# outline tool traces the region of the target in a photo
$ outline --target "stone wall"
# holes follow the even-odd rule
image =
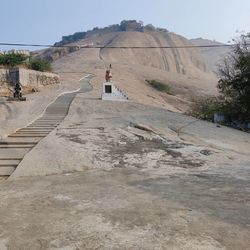
[[[12,84],[10,82],[10,73],[8,69],[0,69],[0,96],[5,96],[10,95],[11,91],[9,89],[11,88]]]
[[[8,82],[8,78],[9,72],[7,69],[1,69],[0,67],[0,85],[1,87],[2,83],[4,83]]]
[[[52,73],[42,72],[31,70],[23,69],[19,69],[19,79],[22,85],[28,87],[37,87],[44,86],[48,85],[55,84],[59,83],[59,76],[55,74]]]
[[[37,90],[39,87],[49,85],[55,84],[59,83],[59,76],[55,74],[52,73],[36,71],[27,69],[19,68],[14,68],[12,69],[0,69],[0,95],[7,95],[11,92],[10,91],[17,82],[20,82],[23,87],[24,92],[28,92],[31,90]]]

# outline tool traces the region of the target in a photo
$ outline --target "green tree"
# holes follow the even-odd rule
[[[237,120],[246,122],[250,122],[250,33],[239,36],[241,37],[235,41],[234,39],[235,45],[232,52],[224,61],[223,66],[219,70],[220,79],[218,84],[218,88],[224,100],[226,108],[230,111],[230,115],[232,120]]]
[[[23,54],[13,53],[7,53],[9,54],[4,54],[0,55],[0,65],[3,65],[7,67],[12,67],[22,64],[24,64],[28,58],[29,57]]]
[[[49,71],[49,72],[52,71],[51,63],[47,60],[43,59],[31,59],[28,66],[29,68],[35,70],[44,72]]]

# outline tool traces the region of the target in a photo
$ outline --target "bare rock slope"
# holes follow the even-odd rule
[[[86,72],[96,74],[95,84],[98,89],[103,81],[104,72],[107,66],[111,64],[115,82],[131,99],[137,102],[165,108],[175,111],[185,111],[193,98],[200,96],[217,94],[216,86],[217,79],[199,50],[192,48],[187,49],[181,48],[172,48],[178,46],[188,46],[193,44],[189,40],[181,36],[163,29],[156,28],[149,25],[145,26],[135,21],[124,21],[119,25],[113,25],[109,27],[101,29],[95,28],[94,30],[86,32],[79,32],[69,36],[64,37],[57,45],[75,45],[75,47],[51,48],[48,50],[37,52],[37,55],[48,58],[53,61],[55,71],[61,75],[62,81],[67,81],[77,72]],[[169,85],[172,90],[173,96],[157,91],[145,82],[146,79],[153,80],[157,80]],[[79,45],[88,45],[88,48],[83,48]],[[111,47],[124,47],[122,48],[109,48]],[[139,49],[134,47],[144,47]],[[158,48],[160,47],[169,47],[167,48]]]
[[[199,49],[205,59],[208,66],[210,70],[216,73],[217,73],[218,69],[218,67],[223,61],[223,60],[228,53],[230,53],[230,48],[228,47],[221,47],[213,48],[215,47],[209,48],[201,48]],[[191,39],[191,42],[195,45],[199,46],[210,45],[223,45],[222,43],[215,41],[208,40],[208,39],[197,38],[195,39]]]

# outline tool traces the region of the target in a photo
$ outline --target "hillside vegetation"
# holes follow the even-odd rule
[[[25,67],[29,69],[45,72],[47,71],[48,72],[52,71],[51,63],[47,60],[38,58],[34,59],[31,58],[26,55],[17,53],[9,53],[5,54],[0,54],[0,66],[6,67],[8,68],[17,66],[21,66]]]
[[[153,80],[146,80],[147,83],[151,85],[151,86],[159,91],[164,92],[170,95],[173,95],[173,92],[169,86],[165,83],[159,82],[161,81]]]

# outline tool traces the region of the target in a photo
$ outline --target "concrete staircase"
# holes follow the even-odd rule
[[[0,180],[7,179],[15,170],[24,157],[39,141],[45,137],[59,125],[64,119],[67,116],[70,105],[77,93],[80,93],[90,91],[92,88],[86,80],[90,80],[91,76],[87,78],[83,79],[83,82],[81,82],[81,87],[79,91],[64,94],[59,96],[53,103],[48,106],[42,116],[25,127],[18,130],[14,133],[10,135],[5,139],[0,141]]]

